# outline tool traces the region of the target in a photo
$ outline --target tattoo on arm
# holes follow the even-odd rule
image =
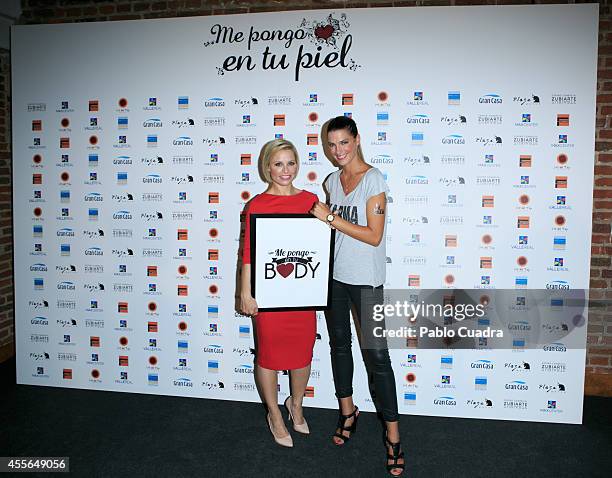
[[[374,207],[373,212],[376,215],[384,215],[385,213],[384,209],[380,207],[380,203],[376,203]]]

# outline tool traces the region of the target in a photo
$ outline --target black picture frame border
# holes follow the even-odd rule
[[[280,219],[287,218],[294,218],[314,219],[313,215],[305,213],[303,214],[297,213],[258,213],[250,215],[250,236],[251,290],[252,297],[255,298],[256,285],[255,280],[256,260],[255,256],[256,246],[256,235],[257,219],[262,218],[276,218]],[[327,285],[327,302],[325,306],[276,307],[270,307],[264,308],[258,307],[258,312],[287,311],[292,311],[327,310],[331,307],[332,295],[331,295],[333,275],[334,250],[336,229],[330,228],[329,261],[329,269]]]

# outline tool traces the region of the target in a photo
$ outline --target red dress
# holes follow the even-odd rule
[[[264,368],[274,370],[284,370],[299,369],[311,364],[316,332],[316,316],[315,311],[280,311],[278,312],[259,312],[255,318],[257,342],[256,361],[258,365]],[[264,193],[257,195],[250,201],[245,219],[246,223],[243,256],[243,264],[250,264],[250,213],[307,213],[318,200],[317,196],[307,191],[302,191],[294,196],[281,196]]]

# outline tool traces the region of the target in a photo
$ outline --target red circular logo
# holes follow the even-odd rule
[[[211,228],[209,231],[209,236],[212,238],[214,238],[218,237],[218,230],[215,228]]]
[[[210,287],[209,285],[209,293],[213,295],[217,294],[218,290],[218,286],[214,284],[213,283]]]
[[[67,128],[69,126],[70,122],[68,118],[62,118],[61,122],[61,126],[64,128]]]
[[[562,165],[566,164],[568,162],[568,158],[567,154],[563,153],[562,153],[557,156],[557,162]]]
[[[486,295],[480,296],[479,303],[484,306],[488,306],[490,302],[490,297]]]
[[[40,164],[42,161],[42,156],[39,154],[35,154],[32,159],[35,164]]]
[[[89,143],[92,145],[96,145],[98,142],[98,137],[95,135],[93,135],[89,137]]]
[[[312,182],[316,181],[317,177],[317,174],[313,171],[312,171],[307,174],[308,181]]]
[[[70,176],[68,172],[65,171],[61,173],[60,177],[62,182],[68,182],[70,178]]]
[[[517,258],[517,263],[520,267],[524,267],[527,265],[528,261],[526,257],[525,256],[521,256]]]
[[[120,98],[118,102],[119,107],[122,108],[126,108],[128,104],[128,102],[126,98]]]
[[[149,357],[148,361],[150,365],[155,366],[158,362],[158,360],[156,356],[153,356]]]
[[[559,215],[555,217],[555,224],[558,226],[562,226],[565,224],[566,220],[564,216],[563,215]]]
[[[412,383],[416,381],[416,375],[413,373],[408,373],[405,378],[408,383]]]
[[[247,201],[249,200],[251,196],[249,191],[242,191],[241,194],[241,198],[243,201]]]
[[[453,284],[455,280],[454,276],[451,274],[449,274],[445,276],[444,280],[446,284]]]
[[[39,217],[42,215],[42,209],[40,207],[36,207],[33,211],[34,216]]]
[[[121,346],[126,346],[128,345],[128,341],[127,337],[123,336],[121,338],[120,336],[119,342]]]
[[[185,331],[187,328],[187,323],[183,321],[182,321],[178,323],[178,329],[181,331]]]
[[[318,114],[315,112],[311,112],[308,117],[309,121],[314,123],[315,122],[319,119]]]
[[[487,245],[491,243],[493,239],[491,235],[490,234],[486,234],[482,236],[481,240],[483,244]]]
[[[91,376],[95,379],[99,378],[100,374],[100,373],[97,369],[93,369],[91,372]]]
[[[184,265],[180,265],[178,268],[178,273],[181,275],[185,275],[187,272],[187,267]]]
[[[147,307],[150,312],[155,312],[157,310],[157,306],[155,302],[149,302]]]
[[[519,197],[519,203],[523,205],[527,205],[529,203],[530,199],[528,195],[526,194],[524,194]]]
[[[388,93],[384,91],[380,91],[377,96],[379,101],[382,102],[386,102],[388,99]]]

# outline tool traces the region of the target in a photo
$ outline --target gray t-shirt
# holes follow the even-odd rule
[[[380,244],[375,247],[355,239],[337,230],[336,233],[333,276],[336,280],[353,285],[369,285],[373,287],[377,287],[385,283],[386,261],[386,243],[384,234]],[[352,192],[345,196],[341,185],[340,178],[341,171],[337,171],[331,174],[326,178],[324,186],[329,195],[329,202],[331,210],[347,221],[362,226],[367,226],[366,205],[368,199],[383,192],[387,194],[389,189],[381,172],[375,168],[371,168],[363,176],[357,186]]]

